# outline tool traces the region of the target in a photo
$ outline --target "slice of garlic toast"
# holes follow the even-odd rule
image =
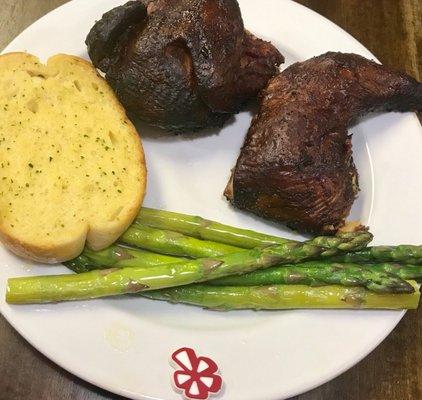
[[[98,74],[92,64],[80,58],[62,54],[51,57],[44,66],[35,56],[25,53],[11,53],[0,56],[0,238],[7,247],[20,256],[42,262],[52,263],[68,260],[78,255],[86,244],[93,249],[101,249],[111,244],[125,231],[138,213],[144,197],[146,182],[146,171],[142,144],[135,128],[128,119],[123,108],[106,82]]]

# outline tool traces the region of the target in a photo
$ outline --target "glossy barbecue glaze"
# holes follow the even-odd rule
[[[270,81],[263,93],[259,112],[253,120],[225,194],[234,206],[282,223],[301,231],[317,233],[332,233],[343,225],[358,191],[358,175],[352,158],[351,139],[347,132],[348,126],[359,117],[373,110],[399,111],[422,110],[422,84],[405,74],[396,72],[358,55],[331,52],[291,66]]]

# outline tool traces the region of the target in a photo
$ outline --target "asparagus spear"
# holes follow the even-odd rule
[[[316,288],[303,285],[287,285],[253,286],[246,287],[238,286],[223,286],[219,287],[208,285],[199,284],[147,292],[142,295],[152,299],[165,300],[174,303],[185,303],[218,310],[249,309],[259,310],[264,309],[272,310],[291,309],[417,309],[420,296],[418,288],[415,282],[410,281],[409,284],[414,288],[414,292],[410,294],[381,294],[372,292],[360,287],[326,286]]]
[[[407,280],[415,280],[420,281],[422,278],[422,265],[403,264],[405,265],[394,263],[381,263],[379,264],[367,264],[368,267],[374,270],[383,271],[390,274],[401,278]]]
[[[327,253],[331,254],[335,251],[342,250],[352,250],[366,244],[373,237],[367,232],[357,232],[348,234],[343,234],[333,237],[320,237],[313,241],[301,243],[288,243],[261,248],[246,250],[224,256],[185,261],[148,268],[130,268],[98,270],[78,274],[51,276],[40,276],[9,279],[6,294],[6,301],[10,303],[36,303],[83,299],[137,292],[190,284],[219,278],[225,276],[249,272],[256,269],[265,268],[278,264],[302,261]],[[313,242],[317,242],[322,245],[317,247]],[[409,291],[414,289],[410,286]]]
[[[210,241],[201,240],[183,235],[175,232],[155,229],[145,226],[137,225],[133,225],[123,234],[120,240],[125,243],[161,253],[195,258],[219,256],[244,250],[237,247]],[[100,268],[140,266],[147,267],[152,265],[163,264],[181,261],[177,258],[130,248],[117,245],[113,245],[108,248],[100,251],[95,251],[85,248],[82,254],[76,258],[65,263],[66,266],[78,273]],[[327,242],[324,236],[320,237],[316,237],[309,242],[315,245],[325,247],[335,243],[335,238]],[[359,238],[365,238],[362,247],[368,242],[369,232],[367,237],[363,235],[355,235]],[[355,233],[342,233],[342,237],[347,239],[347,235],[354,237]],[[327,249],[322,255],[326,257],[334,254]],[[351,248],[360,248],[353,243]],[[347,245],[341,250],[347,250]],[[338,250],[334,249],[334,253]]]
[[[368,247],[355,252],[337,255],[331,260],[338,262],[365,263],[380,263],[378,262],[396,263],[413,264],[422,265],[422,246],[412,245],[399,245],[397,246],[378,246]]]
[[[264,245],[281,244],[292,241],[291,240],[261,233],[250,230],[238,228],[205,219],[201,217],[143,207],[140,212],[136,220],[137,222],[159,229],[163,229],[177,232],[200,239],[214,241],[244,248],[253,248]]]
[[[221,256],[241,251],[242,248],[211,241],[198,239],[176,232],[152,228],[138,224],[132,226],[121,236],[120,240],[124,243],[160,253],[181,256],[196,258]],[[340,232],[338,235],[330,237],[324,236],[317,236],[307,242],[319,247],[325,247],[327,249],[317,256],[328,257],[337,254],[340,249],[345,252],[362,248],[366,246],[372,239],[372,235],[364,230],[357,232]],[[338,250],[336,244],[345,241]],[[284,244],[291,243],[301,243],[299,242],[287,242]],[[347,237],[352,240],[347,242]],[[329,246],[333,247],[332,252]],[[271,245],[260,245],[262,246],[271,246]]]
[[[338,284],[346,286],[363,286],[371,290],[379,292],[400,292],[401,288],[407,289],[407,284],[403,283],[402,279],[422,279],[422,266],[391,264],[386,263],[371,265],[343,264],[324,261],[310,261],[304,263],[271,267],[264,270],[255,271],[242,275],[225,277],[209,282],[209,284],[223,286],[247,286],[281,284],[306,284],[311,285]],[[64,263],[71,269],[78,273],[84,272],[95,269],[103,269],[111,267],[123,268],[128,267],[148,267],[179,262],[181,258],[168,256],[152,253],[147,251],[127,248],[113,244],[109,249],[96,252],[88,249],[84,250],[83,254],[70,262]]]
[[[137,224],[133,224],[119,239],[123,243],[135,246],[158,253],[179,256],[183,256],[195,258],[206,257],[212,257],[237,252],[243,249],[236,247],[211,241],[201,240],[176,232],[160,229],[156,229],[146,226]]]
[[[244,248],[252,248],[264,245],[279,243],[283,243],[290,240],[260,233],[249,230],[233,227],[199,217],[185,214],[147,208],[142,208],[136,220],[138,222],[159,229],[167,229],[198,238],[215,241]],[[422,265],[422,246],[404,245],[397,246],[383,246],[369,247],[356,252],[336,256],[332,261],[351,263],[398,262],[408,264],[415,264]]]
[[[113,245],[101,251],[94,251],[88,248],[85,248],[82,254],[75,259],[62,263],[75,272],[80,273],[98,269],[106,269],[112,267],[120,268],[133,267],[148,267],[179,262],[184,258],[163,255],[140,249],[135,249],[126,247],[119,245]]]
[[[310,261],[301,264],[271,267],[264,270],[258,270],[242,275],[224,277],[216,280],[210,281],[209,285],[226,286],[252,286],[282,284],[301,284],[315,286],[321,286],[329,284],[334,284],[346,286],[361,286],[365,287],[369,290],[380,293],[398,293],[403,292],[407,293],[409,290],[409,284],[396,275],[391,274],[385,271],[392,271],[397,272],[401,270],[401,267],[396,269],[389,264],[382,264],[374,266],[363,266],[356,264],[344,264],[315,261]],[[407,271],[401,275],[408,277],[409,275],[413,278],[416,275],[422,278],[422,267],[402,267]]]

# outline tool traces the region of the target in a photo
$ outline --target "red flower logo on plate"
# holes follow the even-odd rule
[[[210,393],[217,393],[221,390],[222,384],[222,380],[221,375],[217,374],[218,368],[217,364],[211,359],[207,357],[198,357],[193,349],[185,347],[179,349],[172,354],[171,358],[180,368],[175,371],[173,375],[173,380],[176,387],[183,391],[184,396],[189,399],[197,399],[204,400],[208,399]]]

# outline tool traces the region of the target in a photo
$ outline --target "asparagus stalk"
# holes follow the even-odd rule
[[[242,250],[241,248],[211,241],[197,239],[193,237],[187,236],[180,233],[161,229],[156,229],[146,226],[134,224],[123,234],[119,240],[124,243],[135,246],[158,253],[196,258],[221,256],[221,255],[233,253]]]
[[[131,268],[96,270],[79,274],[14,278],[9,279],[6,294],[6,301],[10,303],[38,303],[68,300],[77,300],[145,291],[206,281],[226,276],[244,273],[278,264],[304,261],[318,256],[327,252],[331,254],[335,251],[359,248],[373,238],[368,232],[354,232],[356,233],[343,234],[333,237],[320,237],[315,240],[302,243],[288,243],[261,248],[246,250],[224,256],[185,261],[148,268]],[[318,247],[314,242],[322,243]]]
[[[364,263],[377,263],[381,262],[411,264],[422,265],[422,246],[414,245],[400,245],[396,246],[378,246],[368,247],[355,252],[337,255],[332,260],[337,262]]]
[[[284,243],[290,240],[230,226],[196,216],[148,208],[142,208],[136,220],[138,222],[159,229],[165,229],[202,239],[214,241],[244,248],[252,248],[264,245]],[[380,263],[378,262],[413,264],[422,265],[422,246],[404,245],[397,246],[383,246],[369,247],[356,252],[338,255],[331,261],[350,263]]]
[[[408,289],[408,285],[401,279],[422,279],[422,266],[391,264],[386,263],[371,265],[343,264],[324,261],[310,261],[304,263],[272,267],[262,270],[255,271],[242,275],[230,276],[211,281],[208,284],[223,286],[249,286],[283,284],[304,284],[316,286],[328,284],[337,284],[347,286],[363,286],[370,290],[378,292],[398,292]],[[83,254],[70,262],[65,263],[69,268],[78,273],[84,272],[95,269],[103,269],[111,267],[123,268],[128,267],[139,267],[143,268],[172,263],[180,262],[181,258],[162,255],[141,250],[127,248],[113,244],[108,249],[97,252],[85,248]]]
[[[243,250],[242,248],[211,241],[198,239],[176,232],[152,228],[138,224],[134,224],[119,238],[123,243],[136,246],[144,249],[164,254],[189,257],[193,258],[212,257],[216,257],[233,253]],[[358,232],[340,232],[338,235],[330,237],[324,236],[317,236],[307,242],[316,246],[326,248],[318,256],[328,257],[337,254],[339,250],[346,252],[352,250],[360,249],[366,246],[372,239],[372,235],[368,232],[362,230]],[[337,243],[344,242],[337,249]],[[285,244],[290,243],[301,243],[299,242],[285,242]],[[347,241],[348,237],[352,240]],[[274,246],[270,245],[266,244],[265,246]]]
[[[405,264],[403,265],[395,263],[382,263],[378,264],[367,264],[368,267],[374,270],[381,271],[385,272],[398,277],[405,280],[413,280],[420,281],[422,278],[422,266],[420,265]]]
[[[120,268],[133,267],[147,267],[183,261],[183,258],[154,253],[146,250],[130,248],[119,245],[113,245],[101,251],[94,251],[88,248],[85,248],[82,254],[74,259],[63,263],[67,267],[77,273],[85,272],[97,269],[106,269],[112,267]]]
[[[260,310],[264,309],[271,310],[294,309],[417,309],[420,296],[418,288],[415,282],[410,281],[409,284],[414,288],[414,292],[409,294],[381,294],[372,292],[360,287],[327,286],[317,287],[311,287],[303,285],[287,285],[253,286],[246,287],[238,286],[215,286],[199,284],[147,292],[142,295],[152,299],[164,300],[174,303],[184,303],[219,310],[250,309]]]
[[[261,233],[250,230],[238,228],[205,219],[201,217],[143,207],[137,217],[136,221],[154,228],[168,230],[177,232],[200,239],[213,241],[243,248],[252,248],[276,244],[281,244],[291,242],[291,240]]]
[[[355,286],[360,286],[365,287],[369,290],[380,293],[409,293],[409,286],[407,282],[396,275],[391,274],[387,271],[393,271],[397,273],[401,268],[395,269],[396,265],[383,264],[374,266],[363,266],[356,264],[344,264],[315,261],[301,263],[301,264],[271,267],[263,270],[258,270],[242,275],[231,276],[225,277],[215,280],[209,282],[210,285],[225,286],[253,286],[283,284],[301,284],[315,286],[332,285]],[[403,276],[411,276],[412,278],[416,275],[422,278],[422,268],[403,267],[406,271]]]
[[[120,240],[125,243],[161,253],[194,258],[211,257],[223,255],[241,251],[241,248],[210,241],[201,240],[183,235],[175,232],[155,229],[145,226],[133,225],[123,234]],[[182,259],[163,255],[117,245],[113,245],[108,248],[100,251],[95,251],[85,248],[82,254],[76,258],[65,263],[69,268],[78,273],[89,271],[95,269],[103,269],[109,267],[116,267],[120,268],[141,266],[146,267],[180,261]],[[324,236],[316,237],[308,242],[328,249],[321,255],[327,257],[333,254],[328,248],[331,244],[335,244],[335,239],[326,240]],[[343,238],[356,236],[358,241],[363,238],[362,246],[368,243],[370,235],[355,235],[355,233],[342,233]],[[359,248],[359,244],[352,241],[351,248]],[[347,250],[348,243],[342,250]],[[338,249],[334,249],[334,254]]]

